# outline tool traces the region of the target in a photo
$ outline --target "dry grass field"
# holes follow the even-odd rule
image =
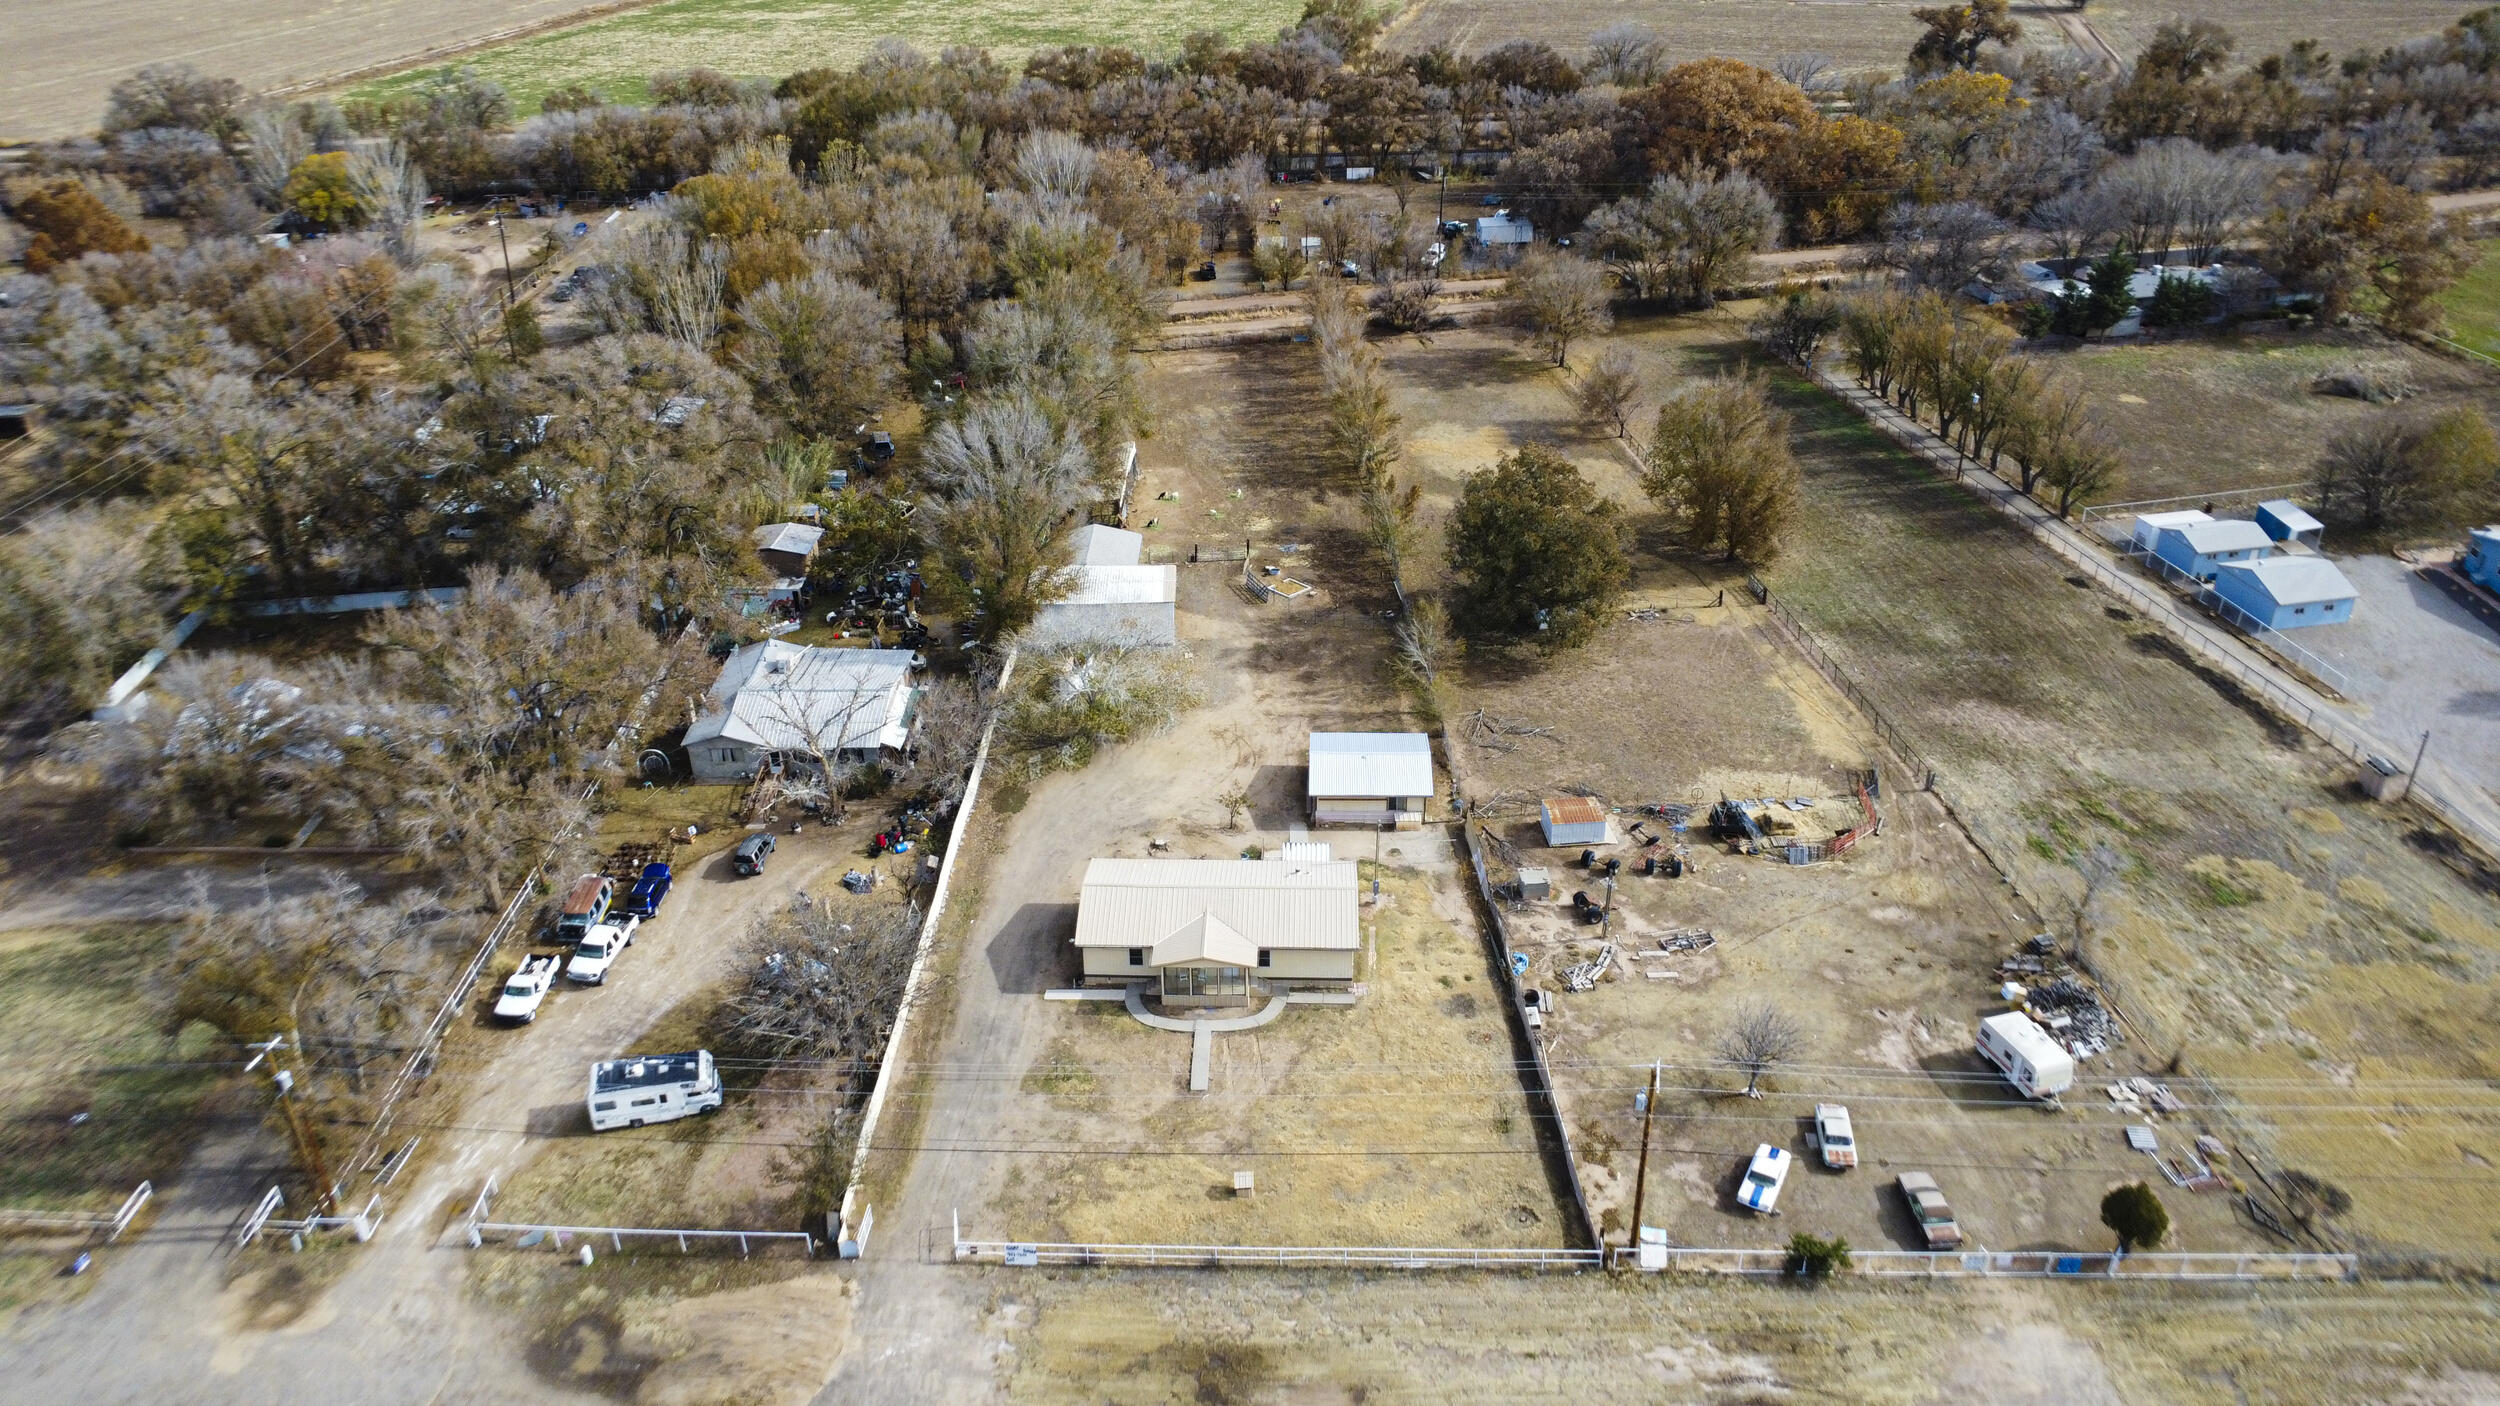
[[[665,0],[655,4],[494,47],[465,60],[509,89],[521,113],[533,112],[547,90],[579,82],[617,101],[640,101],[653,72],[705,65],[737,76],[777,78],[801,68],[856,64],[878,40],[899,37],[928,54],[958,44],[987,48],[1001,63],[1016,64],[1035,48],[1073,44],[1124,44],[1152,54],[1175,50],[1187,33],[1208,28],[1238,40],[1266,38],[1299,13],[1290,0],[1257,0],[1248,4],[1219,4],[1212,0],[1123,0],[1074,8],[1044,0],[983,0],[964,6],[921,0]],[[379,94],[413,83],[414,73],[366,85],[358,92]]]
[[[1829,55],[1845,70],[1898,69],[1922,28],[1910,14],[1918,0],[1627,0],[1576,0],[1560,5],[1529,0],[1420,0],[1395,28],[1390,47],[1406,52],[1444,45],[1474,55],[1521,37],[1539,39],[1576,58],[1594,33],[1613,24],[1634,22],[1661,33],[1675,62],[1718,56],[1765,64],[1783,54],[1813,52]],[[2054,24],[2033,15],[2023,19],[2029,43],[2063,46],[2065,40]]]
[[[1004,1270],[987,1277],[991,1307],[983,1322],[1013,1347],[1001,1366],[1007,1393],[1018,1401],[1111,1403],[1198,1402],[1856,1402],[1874,1406],[1984,1401],[2092,1406],[2246,1400],[2293,1406],[2464,1406],[2500,1395],[2500,1364],[2483,1291],[2428,1286],[2268,1288],[2262,1295],[2200,1286],[1983,1283],[1876,1285],[1859,1280],[1816,1289],[1719,1279],[1436,1275],[1428,1278],[1230,1271],[1178,1280],[1169,1272]]]
[[[0,48],[0,138],[19,140],[62,137],[94,129],[111,84],[149,63],[182,61],[258,90],[343,76],[590,9],[582,0],[330,0],[304,5],[192,4],[176,0],[68,0],[57,4],[12,7],[10,42]]]
[[[2126,478],[2108,497],[2117,501],[2153,499],[2307,481],[2337,430],[2389,411],[2356,399],[2322,394],[2310,389],[2322,373],[2358,368],[2384,371],[2417,388],[2407,408],[2471,405],[2500,415],[2500,375],[2459,357],[2443,356],[2363,331],[2292,334],[2270,333],[2164,342],[2089,346],[2049,357],[2093,393],[2093,412],[2120,445],[2126,460]]]
[[[2179,16],[2218,23],[2238,40],[2238,59],[2252,61],[2304,38],[2318,38],[2333,55],[2369,54],[2445,28],[2474,6],[2450,0],[2097,0],[2086,12],[2090,25],[2124,58],[2132,62],[2161,24]]]

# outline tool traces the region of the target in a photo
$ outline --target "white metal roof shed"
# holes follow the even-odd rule
[[[821,527],[792,522],[782,522],[758,526],[752,534],[758,551],[785,553],[802,557],[813,555],[826,531]]]
[[[1165,565],[1080,565],[1067,568],[1068,592],[1050,605],[1122,605],[1174,603],[1177,593],[1177,567]]]
[[[1428,797],[1436,793],[1428,736],[1420,733],[1314,733],[1310,734],[1308,795],[1312,797]]]
[[[1174,953],[1198,945],[1211,953],[1235,948],[1235,935],[1253,949],[1360,950],[1357,866],[1352,860],[1320,863],[1234,860],[1094,858],[1086,867],[1074,944],[1079,947],[1154,949],[1172,939]],[[1210,933],[1207,918],[1216,919],[1217,929]]]
[[[2221,568],[2250,574],[2269,599],[2280,605],[2316,604],[2354,599],[2357,593],[2347,578],[2327,558],[2312,556],[2278,556],[2245,563],[2224,563]]]
[[[2202,556],[2222,552],[2271,548],[2274,539],[2254,521],[2239,519],[2221,519],[2180,524],[2174,528],[2191,550]]]
[[[1141,534],[1106,525],[1089,523],[1077,529],[1072,536],[1073,561],[1080,566],[1136,566],[1142,561],[1143,539]]]

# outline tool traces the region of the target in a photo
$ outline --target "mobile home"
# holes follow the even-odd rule
[[[718,1109],[722,1101],[722,1086],[711,1053],[700,1050],[683,1053],[631,1056],[593,1064],[587,1107],[594,1132],[668,1121]]]
[[[2072,1087],[2074,1080],[2074,1059],[2031,1019],[2021,1012],[2007,1012],[1982,1020],[1976,1045],[1980,1055],[2001,1071],[2010,1084],[2027,1097],[2041,1099],[2052,1098]]]

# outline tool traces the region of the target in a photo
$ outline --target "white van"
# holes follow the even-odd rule
[[[587,1112],[594,1132],[664,1122],[717,1109],[722,1103],[722,1086],[712,1057],[707,1050],[681,1053],[633,1056],[593,1064]]]
[[[1983,1019],[1976,1044],[1979,1054],[2002,1072],[2007,1080],[2024,1096],[2040,1099],[2052,1098],[2070,1089],[2074,1081],[2074,1062],[2071,1056],[2031,1019],[2021,1012],[2008,1012]]]

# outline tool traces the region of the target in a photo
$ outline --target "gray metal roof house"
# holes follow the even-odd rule
[[[903,650],[833,649],[768,640],[733,651],[707,698],[708,710],[689,727],[684,742],[695,780],[736,781],[752,778],[765,765],[809,766],[818,747],[834,762],[864,763],[899,755],[909,742],[918,690],[911,681],[913,653]]]
[[[1306,787],[1309,814],[1313,823],[1419,828],[1427,800],[1437,791],[1428,736],[1421,733],[1314,733],[1310,734],[1308,779]]]

